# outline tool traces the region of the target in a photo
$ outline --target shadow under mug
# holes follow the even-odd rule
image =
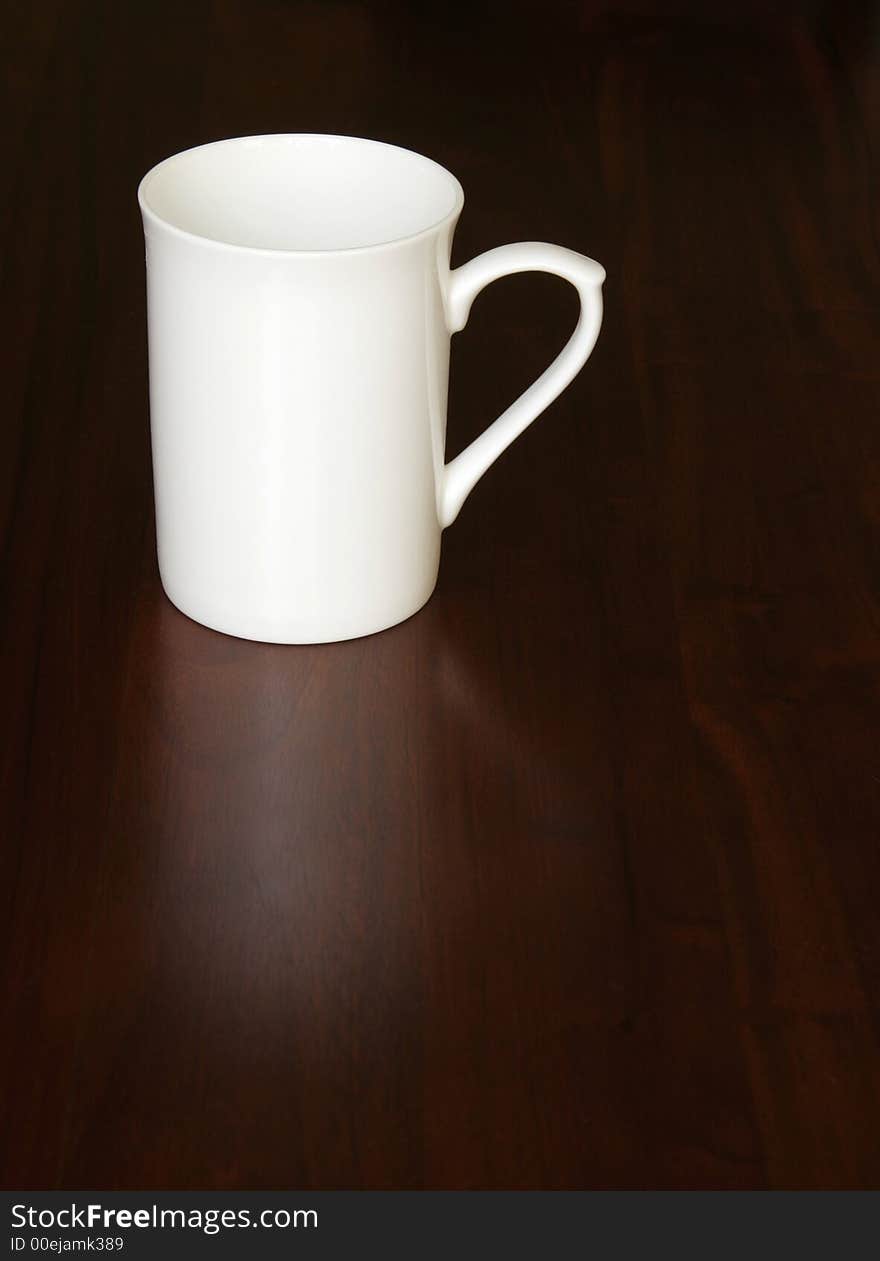
[[[532,242],[500,246],[451,271],[451,241],[464,198],[459,181],[436,162],[394,145],[343,136],[296,134],[247,137],[211,143],[170,157],[149,171],[138,188],[146,241],[151,422],[159,567],[164,590],[178,609],[202,624],[243,638],[282,643],[326,642],[371,634],[408,618],[428,600],[436,584],[442,530],[454,521],[469,491],[494,460],[568,385],[591,353],[601,326],[603,267],[564,247]],[[475,295],[492,280],[522,271],[546,271],[574,284],[582,304],[575,332],[553,363],[499,418],[450,463],[444,462],[450,335],[464,327]]]

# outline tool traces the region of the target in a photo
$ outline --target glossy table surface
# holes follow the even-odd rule
[[[880,276],[877,191],[880,30],[871,5],[538,4],[243,0],[112,4],[42,0],[7,13],[2,193],[2,645],[0,1180],[6,1188],[860,1188],[880,1185]],[[485,477],[446,536],[439,588],[420,615],[381,636],[325,647],[289,648],[234,641],[187,621],[162,596],[155,563],[148,423],[142,235],[133,192],[140,174],[166,154],[219,136],[274,131],[332,131],[372,136],[425,151],[455,171],[467,192],[453,262],[512,239],[552,240],[597,257],[607,268],[605,329],[585,373]],[[574,292],[548,276],[519,276],[488,289],[453,346],[448,448],[455,453],[540,372],[567,336],[577,310]]]

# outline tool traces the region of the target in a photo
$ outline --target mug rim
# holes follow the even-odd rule
[[[308,258],[337,255],[354,255],[380,251],[411,243],[435,233],[447,223],[455,220],[461,212],[464,202],[464,191],[457,177],[440,163],[413,149],[380,140],[334,133],[295,132],[258,134],[223,138],[193,146],[168,156],[151,167],[140,180],[137,190],[137,200],[146,223],[184,240],[222,251],[248,255]],[[454,193],[453,205],[444,215],[421,228],[386,240],[351,246],[312,248],[296,248],[250,245],[220,239],[180,227],[150,206],[147,195],[149,184],[162,169],[200,151],[244,145],[255,142],[289,140],[293,139],[326,140],[393,150],[436,168],[451,183]]]

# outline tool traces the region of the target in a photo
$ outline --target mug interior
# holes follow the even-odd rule
[[[153,168],[142,180],[138,194],[143,213],[178,231],[232,246],[283,251],[332,251],[377,246],[416,235],[435,226],[460,208],[463,198],[459,183],[444,167],[412,151],[375,141],[330,135],[297,134],[248,137],[211,143],[174,155]]]

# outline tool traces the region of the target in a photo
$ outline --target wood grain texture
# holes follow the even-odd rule
[[[119,4],[37,0],[6,15],[2,185],[2,771],[0,880],[4,961],[0,1180],[6,1188],[855,1188],[880,1186],[880,276],[877,228],[880,25],[873,5],[532,4],[202,0]],[[425,151],[456,171],[467,193],[454,261],[510,239],[550,239],[594,255],[608,266],[606,326],[586,373],[486,477],[445,539],[439,589],[422,614],[378,637],[325,647],[287,648],[237,642],[194,625],[163,599],[155,565],[149,460],[142,238],[133,192],[140,174],[167,153],[228,134],[314,130],[370,135]],[[574,320],[575,297],[553,279],[528,275],[491,287],[453,347],[449,450],[457,450],[545,366]]]

